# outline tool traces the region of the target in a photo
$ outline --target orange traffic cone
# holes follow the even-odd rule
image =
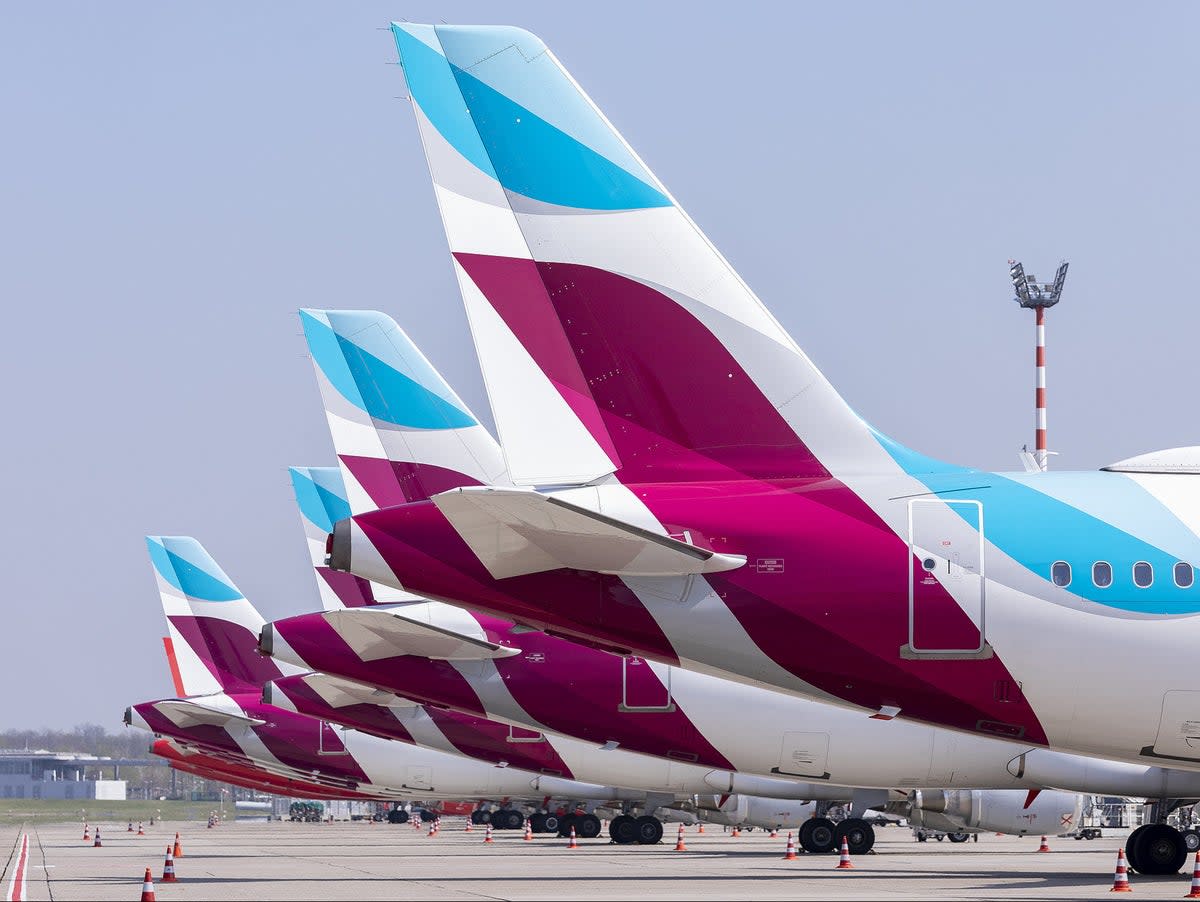
[[[431,821],[427,832],[427,838],[435,836],[436,828],[436,820]]]
[[[493,843],[493,829],[491,823],[489,822],[486,827],[484,843]]]
[[[567,849],[578,849],[579,847],[577,841],[575,828],[573,825],[571,828],[569,843]]]
[[[1047,836],[1043,835],[1041,838],[1041,843],[1039,849],[1036,851],[1044,853],[1047,852],[1052,852],[1048,844]]]
[[[705,830],[704,829],[704,824],[702,821],[700,824],[699,822],[697,833],[700,834],[704,834]]]
[[[687,851],[684,841],[684,826],[681,822],[678,829],[677,842],[674,851],[680,852]]]
[[[179,833],[176,831],[173,849],[173,858],[179,858],[183,857],[183,853]]]
[[[102,847],[100,829],[98,825],[94,837],[93,847]]]
[[[1115,872],[1113,885],[1109,892],[1132,892],[1128,879],[1126,860],[1124,854],[1124,849],[1120,848],[1118,851],[1116,868]]]
[[[143,828],[143,823],[139,822],[137,833],[136,835],[140,836],[144,836],[146,835]]]
[[[1183,898],[1200,898],[1200,852],[1197,852],[1195,860],[1190,892]]]
[[[731,836],[735,837],[740,837],[740,828],[736,824],[733,828]]]
[[[794,838],[792,832],[788,831],[786,853],[783,860],[794,860],[799,857],[797,853]]]
[[[464,833],[472,833],[473,831],[472,819],[468,816]]]
[[[835,869],[851,869],[854,867],[850,859],[850,855],[847,838],[843,836],[839,862]]]
[[[91,837],[88,824],[85,822],[84,832],[83,839],[85,841],[90,841]]]
[[[523,839],[527,842],[533,840],[533,835],[531,821],[528,817],[525,821],[525,830]]]
[[[146,867],[141,895],[141,902],[156,902],[151,872],[151,868]]]
[[[169,882],[176,882],[177,878],[175,873],[173,852],[172,847],[168,845],[166,851],[166,856],[163,871],[163,875],[160,882],[164,883]]]
[[[131,833],[134,832],[132,822],[128,822],[127,831]]]
[[[777,838],[778,832],[777,828],[772,828],[769,835],[769,838],[773,839]]]

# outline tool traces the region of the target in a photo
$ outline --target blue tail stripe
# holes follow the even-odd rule
[[[295,496],[303,517],[325,532],[331,532],[335,522],[350,516],[350,507],[344,498],[324,487],[305,468],[291,467],[290,472]]]
[[[192,561],[211,559],[200,544],[193,539],[170,537],[147,537],[147,546],[155,569],[166,581],[189,597],[200,600],[217,602],[238,600],[244,597],[213,561],[211,567],[219,576]]]

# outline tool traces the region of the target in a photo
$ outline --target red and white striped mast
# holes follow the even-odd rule
[[[1036,370],[1035,393],[1035,449],[1032,456],[1032,470],[1045,472],[1048,468],[1049,453],[1047,442],[1046,380],[1045,365],[1045,309],[1055,305],[1060,300],[1068,268],[1067,261],[1061,262],[1052,283],[1039,283],[1034,275],[1025,275],[1023,265],[1019,262],[1009,259],[1010,275],[1016,295],[1016,300],[1022,307],[1035,310],[1036,319],[1036,343],[1035,362]]]

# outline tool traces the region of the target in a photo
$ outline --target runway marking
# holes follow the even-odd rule
[[[28,834],[22,834],[20,840],[20,849],[15,868],[10,879],[5,898],[6,902],[21,902],[25,899],[28,850],[29,845]]]

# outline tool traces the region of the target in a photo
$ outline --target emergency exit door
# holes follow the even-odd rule
[[[986,583],[984,563],[984,528],[982,503],[975,500],[954,500],[939,498],[922,498],[909,500],[909,638],[903,651],[906,657],[966,658],[991,656],[986,641]]]

